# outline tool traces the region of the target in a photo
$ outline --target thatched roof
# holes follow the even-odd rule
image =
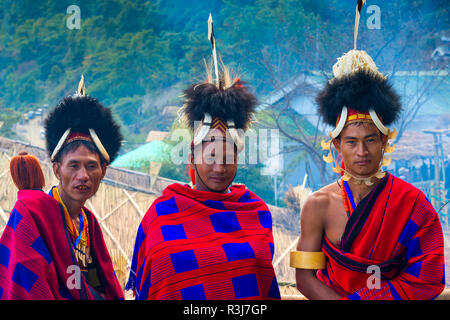
[[[151,130],[148,134],[146,140],[146,142],[151,142],[157,140],[161,141],[165,139],[168,135],[170,133],[162,131]]]
[[[399,142],[395,146],[395,151],[391,154],[388,155],[394,160],[411,160],[423,158],[430,158],[434,157],[435,153],[435,144],[433,135],[428,133],[412,131],[405,131],[402,136]],[[450,154],[450,135],[448,134],[446,135],[442,135],[442,143],[443,147],[444,155]]]

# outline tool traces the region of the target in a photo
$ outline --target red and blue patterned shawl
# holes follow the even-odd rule
[[[227,194],[200,191],[193,189],[187,185],[172,184],[163,191],[163,195],[155,200],[143,219],[138,229],[130,274],[126,290],[133,290],[137,299],[185,299],[189,300],[262,299],[280,299],[280,294],[272,262],[274,251],[271,214],[266,204],[243,185],[232,186]]]
[[[64,212],[62,206],[51,196],[40,190],[19,190],[18,199],[12,211],[6,227],[0,239],[0,299],[22,300],[75,299],[123,299],[124,295],[120,285],[115,275],[111,259],[106,247],[100,227],[93,214],[84,208],[88,217],[91,241],[91,249],[97,260],[99,277],[105,290],[105,295],[101,294],[89,286],[81,274],[80,289],[73,288],[75,272],[72,266],[78,266],[70,236],[65,225]]]
[[[369,300],[376,299],[433,299],[441,293],[445,286],[443,235],[438,215],[426,197],[420,190],[396,177],[387,174],[371,193],[358,204],[349,218],[339,248],[335,247],[325,236],[322,249],[327,257],[326,269],[318,270],[317,277],[347,299]],[[373,287],[376,283],[373,278],[375,274],[371,266],[377,265],[381,273],[381,280],[378,287]]]

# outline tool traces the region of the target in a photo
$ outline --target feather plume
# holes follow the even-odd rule
[[[82,73],[81,77],[78,87],[77,94],[81,96],[85,96],[86,92],[85,87],[84,76]]]
[[[336,78],[326,84],[325,88],[317,95],[316,100],[319,107],[318,110],[326,123],[335,126],[344,105],[351,109],[363,112],[368,112],[372,107],[382,120],[384,125],[388,125],[394,122],[398,117],[402,109],[400,101],[400,98],[392,86],[384,77],[374,76],[373,72],[363,69],[361,69],[353,73]]]
[[[194,121],[202,121],[206,113],[210,114],[212,118],[217,117],[225,121],[233,120],[237,128],[246,130],[248,125],[251,121],[257,102],[256,97],[244,86],[240,80],[236,80],[229,88],[221,89],[215,85],[210,83],[200,83],[189,86],[184,92],[184,103],[180,111],[183,119],[191,130],[194,130]]]
[[[212,16],[210,12],[210,14],[208,20],[208,39],[210,40],[211,44],[213,58],[215,71],[216,79],[216,85],[220,86],[220,81],[219,77],[218,66],[217,56],[216,49],[214,33]]]
[[[355,19],[354,34],[354,50],[356,50],[357,46],[357,39],[359,24],[360,16],[363,5],[366,4],[366,0],[357,0],[356,13]]]

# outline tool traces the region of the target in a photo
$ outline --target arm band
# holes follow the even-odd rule
[[[303,269],[316,269],[316,270],[325,268],[326,257],[322,251],[317,252],[295,251],[291,251],[290,254],[290,267],[294,268]]]

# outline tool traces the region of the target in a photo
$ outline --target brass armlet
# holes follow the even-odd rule
[[[326,264],[326,257],[322,251],[317,252],[295,251],[291,251],[290,254],[290,267],[301,269],[324,269]]]

